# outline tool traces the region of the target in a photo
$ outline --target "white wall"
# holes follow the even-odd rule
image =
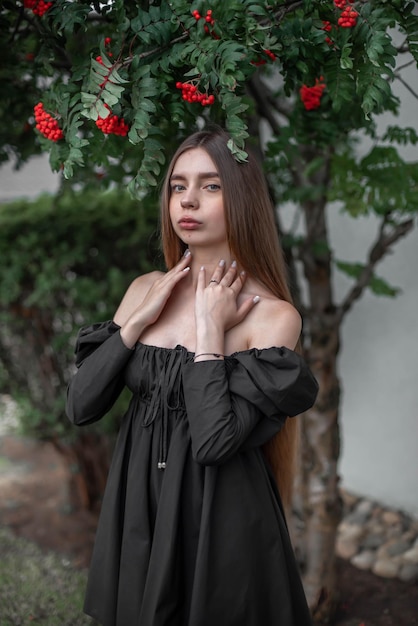
[[[54,193],[58,188],[60,175],[51,171],[47,157],[43,155],[31,159],[29,163],[17,171],[13,167],[13,163],[5,163],[0,168],[0,202],[4,202],[22,197],[35,197],[44,192]]]
[[[340,469],[343,485],[351,490],[418,515],[418,253],[418,233],[416,230],[396,246],[396,252],[379,266],[378,273],[404,292],[395,299],[377,297],[367,292],[348,315],[344,326],[340,366],[343,394],[341,410],[342,450]],[[335,216],[330,221],[330,229],[340,258],[360,260],[359,250],[365,249],[373,230],[371,222],[366,220],[356,221]],[[336,293],[342,295],[349,281],[339,276],[336,281]]]
[[[417,229],[396,244],[391,255],[378,266],[376,272],[404,292],[394,299],[375,297],[368,291],[348,316],[343,331],[343,343],[340,362],[343,385],[342,416],[343,447],[340,467],[343,483],[349,489],[418,515],[418,232]],[[333,214],[329,212],[329,225],[332,239],[339,258],[346,260],[363,261],[365,253],[375,235],[376,225],[373,219],[352,219]],[[394,89],[402,103],[398,119],[387,115],[381,117],[378,127],[383,128],[388,124],[413,127],[418,133],[417,101],[399,80],[394,82]],[[406,148],[398,147],[399,151],[406,160],[418,161],[418,146]],[[416,69],[412,66],[402,73],[404,78],[414,89],[416,80]],[[343,294],[348,283],[339,275],[335,285],[337,294]],[[364,141],[362,151],[368,147]]]

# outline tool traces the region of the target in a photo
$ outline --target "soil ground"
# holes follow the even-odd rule
[[[73,566],[79,568],[88,568],[96,526],[96,517],[86,512],[72,512],[68,504],[68,471],[52,444],[35,442],[14,436],[0,437],[0,525],[8,527],[17,535],[33,541],[45,550],[52,550],[69,558]],[[348,562],[338,559],[338,588],[340,600],[333,626],[418,626],[418,585],[414,583],[405,583],[395,579],[383,579],[355,568]]]

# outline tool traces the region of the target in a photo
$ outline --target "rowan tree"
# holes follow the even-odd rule
[[[48,151],[52,170],[61,171],[68,184],[90,184],[99,177],[101,186],[124,185],[140,200],[159,182],[169,148],[185,135],[213,121],[223,126],[231,133],[230,151],[238,161],[246,160],[245,139],[258,146],[277,208],[277,224],[285,248],[296,302],[304,317],[304,351],[321,387],[316,405],[303,418],[303,459],[296,504],[305,528],[299,549],[303,557],[305,589],[315,617],[321,620],[329,611],[334,589],[334,540],[341,513],[338,481],[340,385],[338,375],[341,324],[357,299],[370,287],[376,294],[394,296],[397,291],[374,273],[378,264],[398,240],[412,230],[418,207],[418,164],[405,162],[397,148],[418,142],[416,129],[393,125],[378,132],[377,119],[384,112],[398,113],[400,103],[393,90],[396,81],[404,81],[403,69],[418,62],[418,23],[413,2],[398,0],[310,0],[300,1],[233,0],[109,1],[29,0],[20,3],[5,0],[0,13],[2,73],[0,84],[1,101],[0,160],[15,159],[18,165],[35,152]],[[327,228],[327,209],[333,201],[349,216],[374,215],[378,225],[375,238],[358,263],[346,263],[333,248]],[[332,279],[339,270],[353,278],[351,287],[340,301],[336,300]],[[283,228],[280,206],[292,201],[294,218],[290,229]],[[355,139],[361,136],[372,139],[367,153],[361,157],[355,148]],[[402,37],[398,45],[394,33]],[[414,98],[414,88],[406,84]]]

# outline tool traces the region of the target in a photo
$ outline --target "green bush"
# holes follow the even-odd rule
[[[93,191],[76,193],[68,191],[55,197],[43,196],[34,201],[20,200],[0,206],[0,385],[20,403],[23,426],[26,433],[44,438],[76,436],[64,414],[65,389],[73,368],[74,357],[73,350],[76,333],[82,325],[111,318],[126,288],[135,276],[158,266],[162,261],[156,234],[158,218],[156,198],[145,199],[140,203],[122,192],[116,190],[102,194]]]

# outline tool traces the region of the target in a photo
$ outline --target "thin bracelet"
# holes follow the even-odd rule
[[[194,356],[194,360],[199,357],[204,356],[213,356],[217,358],[225,358],[225,356],[224,354],[214,353],[201,353]]]

